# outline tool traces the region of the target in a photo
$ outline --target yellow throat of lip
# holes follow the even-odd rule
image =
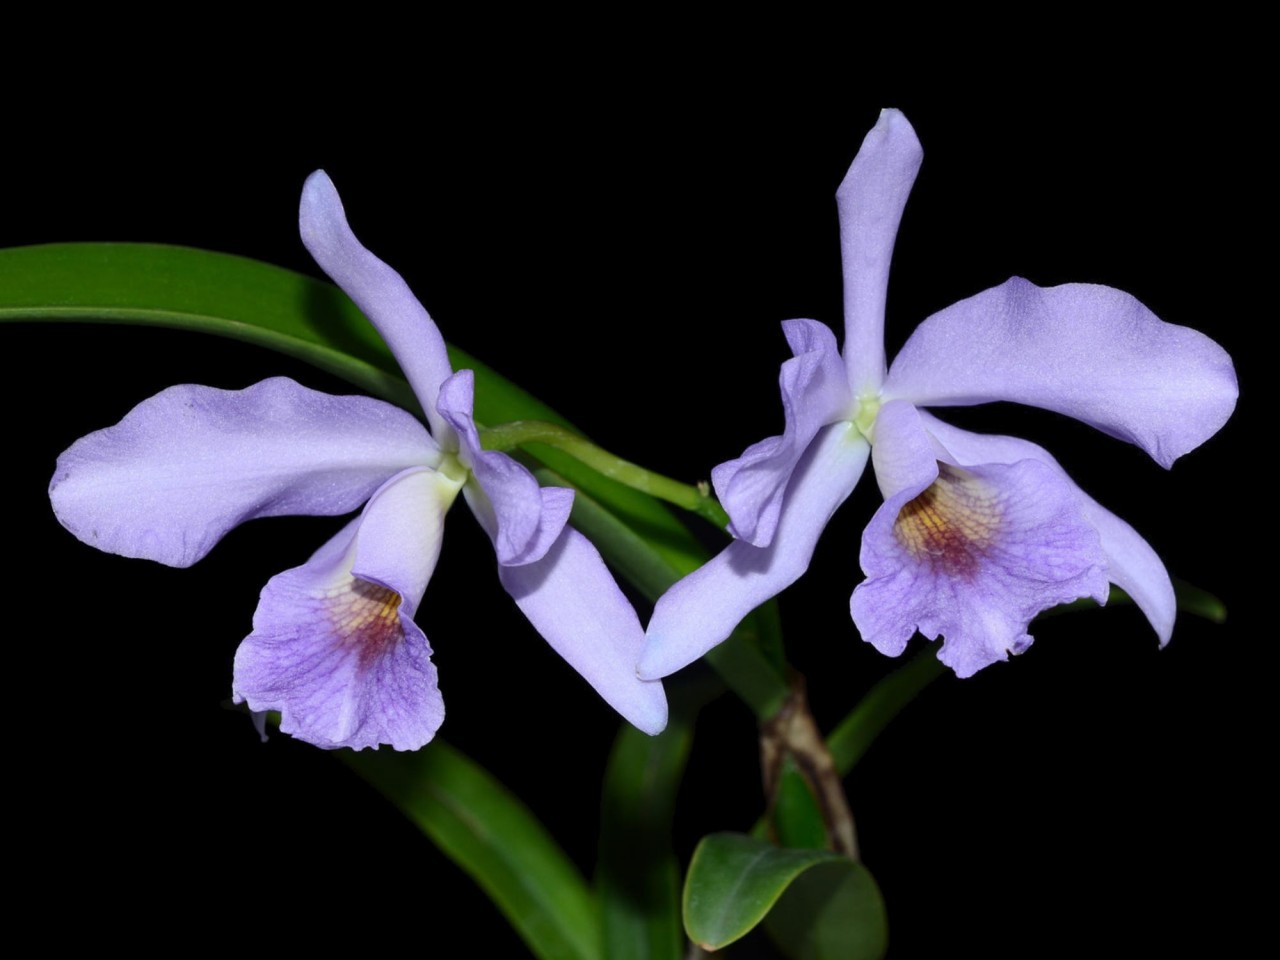
[[[989,549],[997,538],[1002,518],[997,491],[979,478],[961,469],[940,463],[938,478],[925,490],[902,507],[894,524],[894,534],[912,557],[950,575],[968,577],[975,575]]]
[[[378,659],[403,639],[404,635],[399,616],[401,597],[395,592],[378,584],[354,578],[349,578],[332,591],[327,599],[329,616],[336,634],[345,643],[356,645],[359,662],[364,665]]]

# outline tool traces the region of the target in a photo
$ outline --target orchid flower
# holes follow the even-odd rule
[[[302,240],[319,265],[361,308],[391,349],[426,413],[429,430],[407,412],[372,398],[327,395],[278,377],[236,392],[192,385],[174,386],[136,406],[119,424],[81,438],[60,457],[49,493],[59,521],[85,543],[113,553],[184,567],[202,558],[228,530],[249,519],[287,514],[338,515],[365,508],[305,563],[271,578],[262,592],[250,635],[241,643],[234,661],[233,698],[256,712],[280,711],[282,730],[324,748],[378,746],[415,750],[431,740],[445,716],[430,645],[414,619],[441,550],[444,516],[460,491],[495,545],[501,583],[536,629],[622,716],[650,735],[665,728],[667,708],[661,683],[638,680],[633,668],[645,638],[638,618],[594,547],[567,523],[574,492],[540,485],[526,468],[503,453],[483,450],[473,418],[473,374],[453,371],[437,326],[397,273],[361,245],[350,229],[334,184],[319,170],[305,183],[299,212]]]
[[[794,356],[782,365],[780,380],[786,428],[712,471],[713,483],[736,539],[714,559],[673,586],[657,603],[638,671],[643,678],[666,677],[726,639],[741,618],[803,575],[825,524],[854,488],[870,458],[884,501],[863,533],[860,561],[866,578],[851,595],[851,615],[863,638],[887,655],[898,656],[917,630],[930,639],[945,638],[938,657],[962,678],[1031,645],[1028,623],[1045,608],[1083,597],[1106,601],[1109,581],[1124,589],[1146,615],[1163,646],[1171,637],[1176,605],[1169,576],[1153,549],[1126,523],[1085,494],[1045,450],[1019,438],[975,434],[947,424],[921,408],[1015,401],[1073,416],[1114,437],[1137,444],[1165,468],[1216,433],[1233,411],[1238,388],[1230,358],[1220,346],[1197,331],[1165,323],[1128,293],[1100,285],[1070,284],[1043,289],[1017,277],[936,313],[919,325],[887,371],[882,337],[888,273],[897,227],[923,156],[916,134],[901,112],[886,109],[865,139],[837,193],[844,278],[845,339],[841,352],[829,327],[812,320],[787,320],[783,329]]]

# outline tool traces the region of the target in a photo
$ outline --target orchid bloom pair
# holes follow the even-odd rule
[[[845,342],[841,353],[830,328],[813,320],[788,320],[783,327],[794,357],[783,364],[780,379],[786,429],[713,470],[712,479],[736,542],[671,588],[657,603],[638,670],[643,678],[666,677],[723,641],[750,610],[783,590],[805,572],[821,532],[871,461],[884,501],[864,531],[860,560],[866,578],[851,595],[851,615],[862,637],[888,656],[899,656],[917,629],[929,639],[945,638],[938,656],[962,678],[1031,645],[1028,623],[1045,608],[1087,596],[1104,603],[1110,581],[1130,594],[1155,629],[1162,646],[1170,637],[1175,615],[1174,592],[1165,568],[1143,537],[1084,493],[1044,449],[1021,439],[976,434],[948,425],[920,408],[1014,401],[1067,414],[1143,449],[1165,468],[1216,433],[1233,411],[1238,388],[1230,358],[1219,345],[1196,331],[1163,322],[1131,295],[1102,285],[1072,284],[1042,289],[1018,277],[938,312],[920,324],[887,370],[882,338],[888,274],[897,228],[922,159],[921,145],[903,114],[887,109],[867,136],[837,193],[844,278]]]
[[[184,567],[203,557],[226,532],[247,519],[293,513],[335,515],[365,508],[304,564],[271,578],[234,662],[233,695],[255,711],[279,710],[283,730],[323,747],[420,747],[432,738],[444,715],[430,648],[414,618],[441,549],[443,517],[460,491],[494,543],[503,585],[538,631],[623,717],[648,734],[664,729],[667,705],[660,681],[728,637],[741,618],[804,573],[823,528],[872,460],[884,501],[864,532],[860,563],[868,578],[852,593],[851,614],[863,637],[887,655],[899,655],[914,632],[946,639],[938,655],[962,677],[1028,647],[1030,619],[1050,606],[1085,596],[1105,601],[1110,581],[1129,592],[1166,643],[1176,609],[1170,579],[1154,551],[1132,528],[1081,491],[1047,452],[1026,440],[960,431],[920,408],[1012,400],[1064,413],[1141,447],[1165,467],[1215,433],[1231,414],[1237,391],[1231,360],[1217,344],[1195,331],[1162,322],[1132,296],[1107,287],[1079,283],[1043,289],[1016,278],[927,318],[887,369],[882,339],[888,272],[896,231],[923,154],[903,115],[888,110],[868,135],[837,194],[845,281],[845,344],[841,352],[829,327],[808,319],[783,324],[794,357],[780,371],[786,429],[712,471],[735,542],[660,598],[646,633],[594,547],[567,523],[573,491],[539,486],[529,471],[505,454],[483,450],[472,416],[473,375],[452,371],[439,330],[397,273],[362,246],[350,231],[336,189],[322,171],[307,180],[299,213],[303,240],[317,262],[360,307],[386,341],[425,410],[429,431],[406,412],[374,399],[320,394],[281,377],[238,391],[177,385],[140,404],[117,425],[82,438],[61,456],[49,493],[59,520],[82,541],[111,552]]]
[[[445,714],[430,646],[414,619],[441,550],[444,516],[460,491],[494,543],[502,584],[537,630],[624,718],[651,735],[666,727],[667,707],[661,682],[640,680],[634,672],[645,638],[636,614],[591,543],[567,524],[574,492],[540,485],[527,469],[503,453],[483,450],[473,419],[473,374],[453,371],[439,330],[400,276],[360,244],[347,224],[340,198],[327,175],[317,171],[304,186],[300,210],[302,240],[323,270],[354,300],[386,341],[425,410],[430,432],[406,411],[367,397],[326,395],[278,377],[237,392],[190,385],[171,387],[134,408],[119,424],[81,438],[60,457],[49,493],[58,520],[84,542],[110,552],[184,568],[203,557],[228,530],[251,518],[292,514],[341,515],[365,504],[362,511],[302,565],[272,577],[262,592],[250,635],[239,646],[234,663],[233,696],[255,712],[280,711],[282,730],[322,747],[417,749],[432,739]]]

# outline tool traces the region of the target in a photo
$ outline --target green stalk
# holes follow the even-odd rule
[[[620,458],[560,425],[537,420],[520,420],[481,430],[482,445],[487,450],[508,451],[533,445],[547,445],[567,453],[606,477],[700,515],[721,529],[726,528],[730,520],[722,507],[711,498],[705,484],[694,486],[677,481]]]

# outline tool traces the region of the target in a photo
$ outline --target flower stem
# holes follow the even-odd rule
[[[557,424],[542,421],[520,420],[481,430],[482,447],[487,450],[507,451],[532,444],[544,444],[563,451],[605,476],[699,515],[723,530],[730,520],[721,506],[711,497],[705,484],[689,485],[648,470],[608,452],[575,433]]]

